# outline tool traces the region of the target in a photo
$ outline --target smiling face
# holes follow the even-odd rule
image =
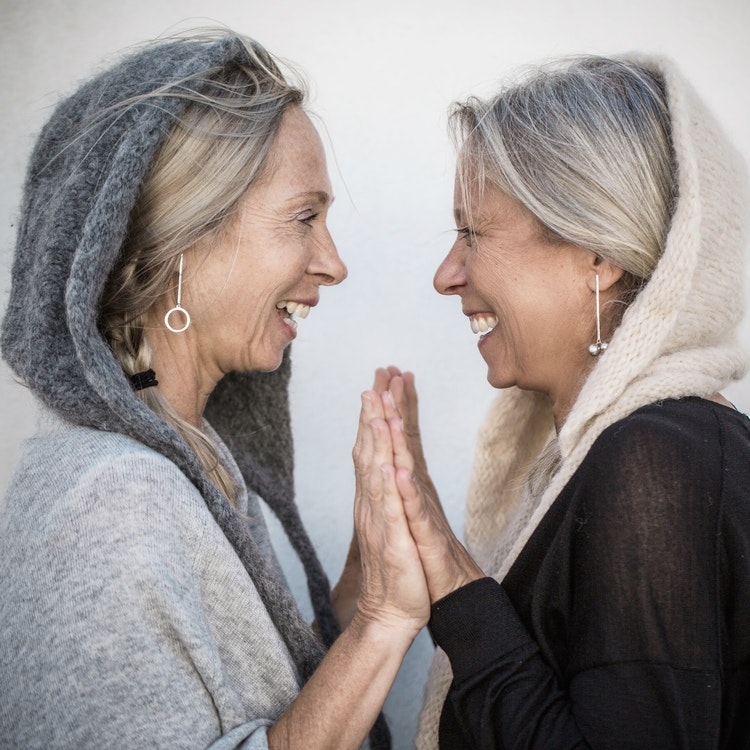
[[[455,195],[455,210],[458,238],[435,274],[434,285],[439,293],[460,295],[464,314],[469,316],[473,332],[480,333],[479,349],[487,364],[489,383],[498,388],[514,386],[546,393],[552,398],[556,413],[563,413],[569,408],[592,364],[587,348],[590,343],[594,321],[594,302],[591,289],[598,260],[591,252],[578,246],[548,237],[540,223],[522,204],[491,184],[469,190],[466,201],[462,199],[463,192],[457,183]]]
[[[191,336],[202,368],[216,380],[229,371],[274,370],[280,365],[284,349],[295,338],[297,325],[291,314],[305,318],[311,307],[319,303],[319,286],[337,284],[346,277],[346,268],[340,259],[326,225],[327,212],[332,200],[323,147],[315,128],[301,109],[292,106],[284,115],[269,156],[268,173],[249,188],[239,202],[235,215],[219,236],[198,244],[185,254],[182,305],[192,316],[192,325],[183,336]]]

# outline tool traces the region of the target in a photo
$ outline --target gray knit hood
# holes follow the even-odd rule
[[[201,492],[211,512],[243,562],[287,644],[304,682],[322,658],[323,648],[301,616],[283,581],[258,549],[242,518],[205,475],[194,453],[175,430],[152,412],[136,395],[98,327],[101,295],[123,247],[131,214],[145,176],[171,125],[179,118],[186,101],[168,94],[188,77],[223,66],[252,63],[242,40],[229,32],[214,38],[166,41],[137,50],[114,67],[95,77],[59,105],[42,131],[32,155],[26,179],[8,308],[2,326],[2,354],[12,368],[44,404],[72,423],[128,435],[171,459]],[[294,500],[292,442],[288,398],[290,363],[288,351],[280,368],[274,373],[230,374],[218,384],[207,406],[206,417],[232,452],[248,484],[267,502],[280,520],[304,565],[317,624],[326,645],[330,645],[338,633],[330,605],[328,582],[300,520]],[[164,94],[102,118],[107,107],[163,87]]]

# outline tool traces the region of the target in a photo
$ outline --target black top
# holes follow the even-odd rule
[[[465,586],[433,605],[430,632],[449,657],[455,675],[440,721],[440,748],[455,750],[463,748],[750,748],[750,419],[731,409],[703,399],[669,400],[644,407],[604,431],[524,547],[501,586],[489,577]]]

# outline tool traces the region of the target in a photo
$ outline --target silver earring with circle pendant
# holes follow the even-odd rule
[[[592,344],[587,348],[590,355],[595,357],[607,349],[608,343],[601,339],[600,303],[599,274],[596,274],[595,283],[596,327],[596,342]]]
[[[181,333],[187,330],[191,322],[190,314],[181,305],[181,298],[183,271],[183,255],[181,252],[179,263],[177,298],[176,306],[172,308],[165,314],[164,321],[166,327],[173,333]],[[180,328],[173,326],[170,322],[170,318],[175,313],[181,314],[184,319],[184,324]]]

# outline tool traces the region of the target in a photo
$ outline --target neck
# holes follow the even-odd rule
[[[568,373],[562,373],[563,377],[557,377],[553,387],[549,389],[547,393],[552,403],[553,414],[556,432],[559,433],[563,426],[596,362],[595,358],[585,351],[585,355],[578,358],[573,364]]]
[[[156,373],[159,392],[169,403],[179,417],[198,429],[202,427],[203,413],[209,396],[221,378],[223,373],[212,373],[202,366],[198,355],[193,345],[189,330],[178,334],[161,329],[153,329],[148,339],[152,354],[151,366]]]

